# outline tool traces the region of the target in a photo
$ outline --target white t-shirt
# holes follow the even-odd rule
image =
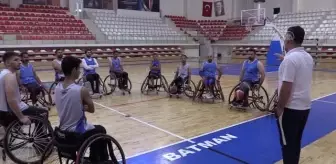
[[[311,87],[313,72],[314,62],[312,56],[308,53],[301,47],[295,48],[289,51],[286,55],[279,68],[279,79],[278,90],[280,91],[283,81],[289,82],[293,82],[292,91],[289,100],[285,107],[296,110],[306,110],[311,108]]]

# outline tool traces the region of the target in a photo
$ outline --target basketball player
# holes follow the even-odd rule
[[[52,61],[52,66],[55,71],[55,81],[62,81],[64,80],[64,76],[63,72],[61,68],[61,65],[63,57],[63,51],[60,49],[58,49],[55,51],[56,57],[57,58]]]
[[[218,77],[217,81],[219,82],[222,75],[222,73],[220,69],[218,68],[217,63],[213,61],[213,59],[212,55],[209,55],[208,58],[209,59],[205,62],[204,62],[200,72],[202,72],[202,79],[206,90],[210,90],[211,93],[209,93],[205,94],[205,97],[209,99],[213,98],[214,90],[212,89],[214,89],[213,85],[215,84],[216,80],[216,71],[218,71]]]
[[[191,74],[191,70],[189,64],[186,63],[187,56],[186,55],[182,55],[181,58],[181,64],[178,68],[177,66],[177,73],[176,71],[174,79],[172,83],[177,87],[177,94],[180,95],[181,93],[181,88],[183,84],[187,79],[189,83],[190,82]]]
[[[119,88],[123,90],[126,90],[127,88],[128,77],[128,73],[124,71],[122,62],[120,57],[118,57],[119,52],[115,51],[113,56],[112,58],[108,58],[109,60],[110,75],[115,74],[119,81]]]
[[[39,108],[34,106],[29,106],[21,101],[20,91],[19,90],[19,86],[17,82],[16,72],[20,69],[21,59],[18,53],[12,52],[6,52],[3,56],[3,60],[5,67],[5,69],[1,71],[0,76],[0,118],[2,126],[6,127],[13,121],[17,119],[24,124],[30,124],[31,122],[27,115],[39,117],[44,119],[48,119],[48,110],[43,108]]]
[[[314,64],[312,56],[303,49],[302,45],[305,35],[304,29],[299,26],[295,26],[288,28],[285,38],[285,49],[287,53],[279,67],[278,105],[275,111],[278,121],[277,120],[280,135],[283,159],[284,164],[298,164],[300,157],[302,135],[307,121],[311,106],[311,87]]]
[[[160,77],[161,75],[161,65],[159,60],[157,56],[157,55],[154,54],[153,57],[153,59],[150,65],[149,80],[150,84],[151,85],[147,87],[150,89],[153,89],[154,87],[154,79],[156,79]]]
[[[74,132],[79,134],[82,136],[81,141],[83,141],[96,134],[101,133],[106,134],[106,131],[104,127],[100,125],[93,125],[87,122],[85,112],[94,113],[95,109],[93,102],[87,89],[75,83],[76,79],[80,76],[80,68],[81,60],[72,56],[68,56],[63,59],[61,66],[65,76],[64,82],[59,82],[55,89],[55,101],[56,107],[60,122],[59,128],[63,131]],[[90,147],[90,154],[91,162],[96,162],[100,160],[107,160],[107,154],[106,143],[98,141]]]
[[[17,70],[17,80],[19,85],[22,89],[26,89],[29,91],[31,100],[32,100],[32,103],[35,104],[37,103],[37,96],[42,90],[43,84],[40,79],[37,75],[34,69],[32,64],[29,63],[29,56],[27,52],[23,52],[22,54],[21,52],[21,59],[22,63],[18,72]]]
[[[92,52],[91,50],[87,50],[85,51],[86,57],[82,59],[82,64],[84,71],[84,76],[86,79],[86,80],[90,82],[91,86],[91,87],[93,94],[100,94],[100,87],[99,89],[100,83],[100,77],[98,73],[96,72],[96,68],[100,67],[96,59],[94,58],[92,58]],[[95,86],[94,88],[94,83],[96,84]]]
[[[241,71],[240,76],[240,85],[238,89],[237,89],[235,93],[235,97],[232,103],[233,106],[237,106],[245,108],[248,107],[248,98],[249,90],[254,86],[258,84],[257,89],[263,84],[265,77],[265,71],[264,66],[256,57],[256,51],[253,49],[249,49],[248,52],[249,55],[248,60],[244,61]]]

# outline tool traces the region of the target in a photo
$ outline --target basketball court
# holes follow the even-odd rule
[[[129,74],[133,87],[131,95],[122,95],[118,90],[111,95],[106,96],[101,99],[94,99],[96,112],[92,114],[87,114],[89,122],[104,125],[107,129],[108,133],[119,141],[123,148],[130,164],[187,163],[273,163],[281,160],[281,155],[276,121],[273,115],[253,109],[244,112],[229,108],[227,101],[223,103],[219,102],[214,103],[194,102],[189,98],[183,97],[179,99],[170,97],[165,92],[143,95],[140,91],[141,84],[148,72],[148,65],[128,65],[124,68]],[[331,146],[336,143],[334,131],[336,127],[334,120],[336,101],[336,89],[329,87],[336,84],[336,73],[315,71],[312,89],[312,95],[313,99],[311,112],[302,142],[303,149],[302,158],[303,163],[320,163],[330,160],[330,163],[335,163],[332,151],[336,149]],[[234,64],[220,64],[224,74],[221,79],[221,84],[226,98],[233,87],[237,84],[240,65]],[[277,85],[277,72],[268,71],[264,85],[270,97]],[[167,78],[169,84],[172,81],[178,62],[162,64],[163,75]],[[200,63],[189,61],[193,69],[192,79],[196,84],[201,79],[196,73]],[[38,75],[45,81],[52,81],[53,75],[46,71],[39,71]],[[52,107],[50,119],[54,127],[58,125],[56,109]],[[98,70],[102,77],[108,76],[107,67],[103,67]]]

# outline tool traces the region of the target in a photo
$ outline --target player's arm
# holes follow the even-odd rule
[[[95,58],[93,58],[95,65],[92,65],[91,68],[98,68],[99,66],[99,64]]]
[[[281,79],[282,84],[280,89],[279,92],[277,108],[277,112],[276,110],[278,116],[282,115],[282,114],[291,94],[292,90],[293,83],[296,76],[296,74],[295,63],[289,60],[284,60],[282,64],[283,64],[283,68],[284,68],[282,77],[279,78],[280,81]]]
[[[87,70],[91,70],[94,69],[90,66],[88,66],[84,58],[83,60],[82,58],[82,62],[81,63],[84,69]]]
[[[22,87],[21,78],[20,79],[21,75],[20,70],[19,70],[17,71],[16,72],[16,78],[18,86]]]
[[[190,83],[191,79],[191,69],[192,68],[188,67],[188,83]]]
[[[176,69],[174,78],[175,80],[178,76],[179,72],[179,67],[177,67],[177,69]]]
[[[122,71],[124,71],[123,67],[123,63],[122,62],[121,57],[118,57],[118,58],[120,62],[120,67]]]
[[[60,64],[55,61],[53,61],[52,64],[52,66],[57,73],[62,73],[62,69]]]
[[[42,82],[36,72],[34,68],[31,69],[33,69],[33,73],[36,80],[41,86],[42,84]]]
[[[12,74],[8,74],[5,76],[5,80],[4,82],[6,99],[9,107],[16,116],[21,120],[24,116],[21,111],[17,101],[17,96],[16,94],[18,86],[19,88],[17,81],[16,75]]]
[[[84,109],[86,111],[90,113],[94,113],[95,111],[94,104],[91,97],[89,92],[87,88],[83,87],[81,89],[81,99],[83,103]]]
[[[243,65],[241,69],[239,81],[241,82],[243,80],[245,69],[244,71],[246,60],[243,64]]]
[[[112,58],[110,56],[108,59],[109,64],[108,62],[109,66],[109,68],[112,72],[113,71],[113,67]]]
[[[262,62],[258,61],[257,68],[258,66],[258,70],[261,76],[260,79],[260,87],[263,83],[265,78],[265,70],[264,66]]]

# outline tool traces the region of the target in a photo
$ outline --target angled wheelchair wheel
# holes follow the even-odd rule
[[[101,162],[105,162],[119,164],[126,164],[126,162],[125,155],[121,146],[114,138],[108,135],[104,134],[96,134],[87,139],[82,145],[79,150],[77,156],[76,163],[78,164],[87,162],[91,162],[92,163],[97,161],[91,161],[91,159],[89,156],[90,153],[87,153],[94,142],[106,142],[107,159],[103,161],[99,161]],[[105,148],[100,148],[103,149]]]
[[[216,93],[215,94],[216,98],[222,100],[224,102],[225,101],[225,97],[224,96],[223,91],[220,84],[216,82],[215,87],[215,91]]]
[[[107,95],[112,94],[115,90],[118,84],[117,79],[116,77],[111,77],[111,75],[109,75],[104,79],[103,83],[105,87],[105,91]]]
[[[276,89],[273,94],[268,104],[267,103],[266,109],[270,112],[274,113],[276,107],[278,102],[278,90]]]
[[[235,92],[238,88],[240,85],[240,83],[235,86],[233,88],[230,92],[228,100],[229,105],[231,105],[233,102],[235,96]]]
[[[48,94],[50,95],[52,102],[52,104],[55,104],[54,99],[55,101],[55,87],[57,86],[58,82],[54,81],[56,82],[53,82],[50,86],[48,90]]]
[[[252,102],[255,107],[256,108],[261,111],[266,111],[268,110],[267,105],[268,103],[269,105],[269,97],[267,92],[263,86],[260,86],[259,90],[253,89],[252,94]]]
[[[49,156],[51,152],[51,149],[48,149],[47,144],[52,141],[53,135],[53,130],[51,126],[49,121],[36,117],[29,117],[32,123],[29,125],[24,125],[18,121],[15,121],[10,124],[7,129],[4,138],[4,149],[9,158],[14,162],[20,164],[41,163],[43,157],[44,152],[47,152],[45,156]]]
[[[132,87],[132,83],[129,77],[127,80],[127,89],[124,91],[127,91],[130,95],[131,93]]]
[[[147,75],[141,86],[141,93],[143,94],[147,93],[145,94],[148,94],[147,90],[148,92],[148,81],[149,79]]]
[[[191,98],[193,98],[196,92],[196,87],[193,81],[191,79],[188,85],[188,81],[186,80],[183,85],[182,87],[183,89],[184,94],[188,97]]]
[[[164,91],[168,93],[169,93],[169,89],[168,88],[169,86],[167,81],[165,77],[166,76],[161,75],[160,78],[160,84],[162,88],[163,86]]]
[[[195,88],[195,93],[193,97],[193,101],[197,99],[198,98],[202,98],[202,93],[201,89],[203,85],[203,83],[201,79],[197,85],[196,90]]]

